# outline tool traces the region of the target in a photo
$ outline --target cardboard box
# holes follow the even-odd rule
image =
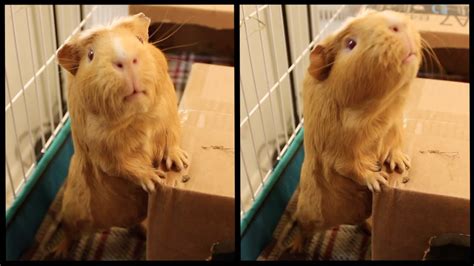
[[[444,72],[434,73],[438,72],[438,68],[432,55],[425,53],[426,59],[421,70],[428,74],[422,77],[432,78],[438,78],[456,81],[460,81],[469,82],[469,20],[468,13],[462,12],[465,9],[469,10],[469,6],[464,6],[450,5],[450,9],[445,5],[426,5],[430,7],[429,11],[443,14],[416,14],[412,13],[411,16],[415,22],[422,38],[429,44],[443,68]]]
[[[235,182],[234,171],[235,167],[234,156],[234,71],[232,67],[228,67],[204,64],[193,64],[189,79],[179,108],[183,129],[182,146],[188,153],[190,157],[190,166],[180,173],[174,172],[168,172],[167,182],[170,187],[163,188],[150,196],[149,201],[147,251],[147,260],[205,260],[210,254],[212,243],[224,241],[235,244]],[[187,182],[182,182],[184,176],[191,177]]]
[[[374,195],[373,205],[372,260],[421,260],[429,246],[429,241],[431,237],[447,233],[470,235],[470,205],[469,134],[469,85],[465,83],[424,79],[417,79],[414,85],[406,108],[405,131],[406,136],[405,151],[411,158],[411,169],[402,175],[392,173],[390,181],[391,187],[384,190]],[[403,183],[404,176],[409,178],[408,183]]]
[[[217,29],[234,29],[234,5],[129,5],[129,14],[136,14],[142,12],[146,14],[151,19],[151,23],[160,22],[170,22],[178,24],[182,23],[199,25]]]
[[[196,53],[230,57],[234,56],[234,5],[129,5],[129,14],[136,14],[142,12],[148,16],[151,20],[149,31],[150,36],[150,42],[155,42],[159,41],[158,46],[162,49],[172,49],[173,52],[180,51],[191,51]],[[166,36],[173,33],[169,38]],[[177,30],[178,26],[182,26]]]

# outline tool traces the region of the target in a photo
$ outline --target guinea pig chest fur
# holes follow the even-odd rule
[[[411,166],[408,156],[402,152],[403,142],[403,131],[402,120],[404,104],[412,82],[415,78],[421,61],[421,41],[420,36],[409,19],[398,13],[388,11],[380,12],[369,10],[348,21],[342,28],[319,43],[310,53],[310,65],[306,74],[303,87],[304,143],[305,158],[302,167],[296,211],[293,218],[299,228],[299,233],[289,247],[292,252],[301,252],[307,237],[316,231],[326,230],[341,224],[362,224],[371,215],[372,191],[381,191],[382,185],[387,185],[388,174],[381,169],[385,162],[389,169],[403,172]]]
[[[167,71],[168,66],[164,53],[148,42],[149,18],[141,13],[136,15],[123,18],[108,26],[91,29],[77,34],[58,51],[59,64],[67,71],[68,95],[68,104],[74,148],[64,192],[61,213],[61,223],[65,231],[65,238],[55,249],[56,255],[63,256],[72,242],[85,234],[107,229],[113,226],[122,227],[137,227],[146,218],[148,194],[163,184],[166,173],[152,166],[164,161],[168,170],[174,165],[179,171],[188,165],[187,153],[180,148],[180,122],[177,109],[177,100],[173,85]]]

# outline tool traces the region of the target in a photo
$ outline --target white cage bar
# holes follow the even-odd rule
[[[39,159],[44,154],[63,126],[68,118],[67,105],[63,105],[64,100],[61,96],[64,92],[65,85],[61,76],[56,57],[57,52],[72,36],[83,28],[89,28],[97,23],[106,24],[118,17],[128,15],[128,6],[74,5],[76,6],[7,5],[5,12],[5,35],[6,39],[5,78],[5,92],[6,96],[5,107],[6,131],[6,172],[5,176],[6,188],[6,205],[7,209],[23,188],[36,166]],[[25,144],[22,140],[25,135],[30,140]],[[85,13],[84,19],[80,16]]]
[[[309,52],[316,43],[339,26],[345,17],[344,12],[348,8],[344,6],[324,6],[302,5],[297,6],[253,5],[242,5],[240,9],[240,51],[241,71],[240,75],[241,113],[240,131],[241,139],[241,218],[251,206],[257,196],[263,188],[275,165],[293,140],[303,123],[301,104],[299,94],[303,76],[309,62]],[[267,161],[260,156],[261,149],[265,149]],[[354,14],[350,9],[347,13]]]

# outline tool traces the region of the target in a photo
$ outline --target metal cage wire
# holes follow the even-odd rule
[[[117,6],[85,6],[81,5],[66,7],[76,9],[76,17],[80,18],[75,26],[73,17],[64,17],[62,22],[58,18],[64,7],[51,5],[47,6],[6,6],[6,20],[11,26],[13,47],[5,52],[14,54],[13,61],[5,59],[5,91],[6,95],[5,112],[6,119],[11,118],[6,123],[6,142],[8,146],[13,145],[12,149],[6,151],[6,182],[10,183],[6,188],[6,197],[7,207],[15,199],[26,183],[34,170],[38,161],[46,151],[61,129],[69,116],[67,105],[63,106],[62,90],[65,86],[61,78],[60,70],[57,64],[57,52],[71,37],[82,29],[100,23],[105,24],[120,16],[127,15],[126,8]],[[62,43],[58,35],[60,24],[65,22],[75,27],[67,33],[67,36]],[[24,61],[24,56],[28,56],[32,69],[30,78],[25,78],[25,69],[21,66]],[[36,128],[32,127],[36,121],[32,120],[31,116],[38,117],[39,126]],[[28,145],[21,145],[22,138],[26,134],[28,138]],[[35,149],[35,144],[40,143],[40,155]],[[27,43],[20,42],[25,37],[20,34],[26,34]],[[22,130],[20,124],[26,121],[26,127]],[[12,83],[12,77],[16,77],[17,81]],[[29,100],[34,92],[34,101]],[[26,32],[20,32],[26,25]],[[46,46],[52,46],[49,53]],[[12,89],[18,89],[15,94]],[[56,104],[58,110],[53,109]],[[9,140],[8,135],[14,138]],[[48,37],[48,32],[53,34]],[[10,65],[16,65],[13,69]],[[11,152],[12,150],[19,154]]]
[[[248,64],[251,73],[240,73],[241,113],[241,120],[240,125],[241,137],[248,130],[250,140],[246,148],[241,145],[241,217],[245,214],[264,187],[268,178],[271,174],[276,163],[285,152],[303,124],[301,104],[298,87],[300,80],[294,76],[296,68],[304,72],[307,64],[308,53],[341,13],[345,6],[339,6],[332,12],[322,12],[318,15],[327,23],[319,27],[318,33],[313,24],[319,25],[321,21],[311,11],[311,6],[307,6],[307,14],[302,14],[305,11],[300,9],[290,13],[286,6],[281,7],[272,5],[240,6],[240,29],[245,35],[240,37],[241,55],[241,69],[243,68],[242,61],[248,56]],[[294,49],[296,39],[304,40],[304,36],[294,34],[290,37],[289,26],[291,19],[300,29],[303,23],[296,17],[306,15],[309,42],[303,43],[303,47],[299,52]],[[257,129],[261,129],[263,145],[267,146],[270,142],[273,146],[266,150],[266,156],[270,158],[270,150],[276,157],[273,162],[265,171],[261,171],[262,160],[258,153],[256,136],[258,133]],[[256,33],[250,31],[250,23],[264,25],[270,52],[270,58],[266,57],[263,28],[258,28]],[[285,81],[291,91],[291,99],[285,99],[282,92]],[[257,166],[256,174],[252,176],[249,164],[255,158]],[[268,68],[277,70],[271,84],[268,72]],[[257,51],[263,56],[259,66],[255,55],[251,51]],[[286,49],[279,49],[275,46],[280,42],[285,41]],[[279,39],[276,25],[280,25],[284,29]],[[284,146],[280,147],[278,139],[281,133],[283,136]],[[254,97],[255,105],[249,107],[250,97]],[[278,140],[269,142],[269,132]],[[259,75],[264,77],[260,85],[256,80]],[[258,35],[255,42],[251,43],[252,34]],[[278,62],[277,58],[288,58],[287,62]],[[282,72],[277,71],[281,66],[285,66]],[[244,85],[243,79],[251,80]],[[259,89],[265,92],[259,96]],[[279,127],[277,121],[283,121]],[[244,155],[245,149],[250,150]],[[269,110],[266,114],[264,109]]]

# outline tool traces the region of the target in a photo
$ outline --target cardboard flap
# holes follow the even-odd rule
[[[431,236],[446,233],[455,233],[470,234],[470,224],[469,220],[470,212],[469,208],[470,202],[465,199],[460,199],[444,196],[425,194],[421,194],[417,192],[388,188],[381,193],[375,193],[373,201],[373,207],[372,260],[422,260],[428,243]]]
[[[223,241],[230,243],[234,243],[235,239],[235,218],[234,199],[232,198],[215,196],[206,194],[188,191],[172,187],[162,187],[150,197],[149,206],[149,221],[153,223],[148,230],[148,238],[154,241],[149,240],[147,244],[147,260],[204,260],[208,258],[211,253],[212,244],[216,242]]]
[[[393,174],[393,185],[397,188],[431,194],[441,195],[466,199],[470,199],[470,176],[469,163],[470,159],[469,146],[469,85],[464,83],[424,79],[417,79],[412,87],[412,91],[408,100],[404,122],[406,138],[405,143],[405,150],[411,158],[411,168],[403,177],[408,176],[409,181],[405,184],[398,174]]]

